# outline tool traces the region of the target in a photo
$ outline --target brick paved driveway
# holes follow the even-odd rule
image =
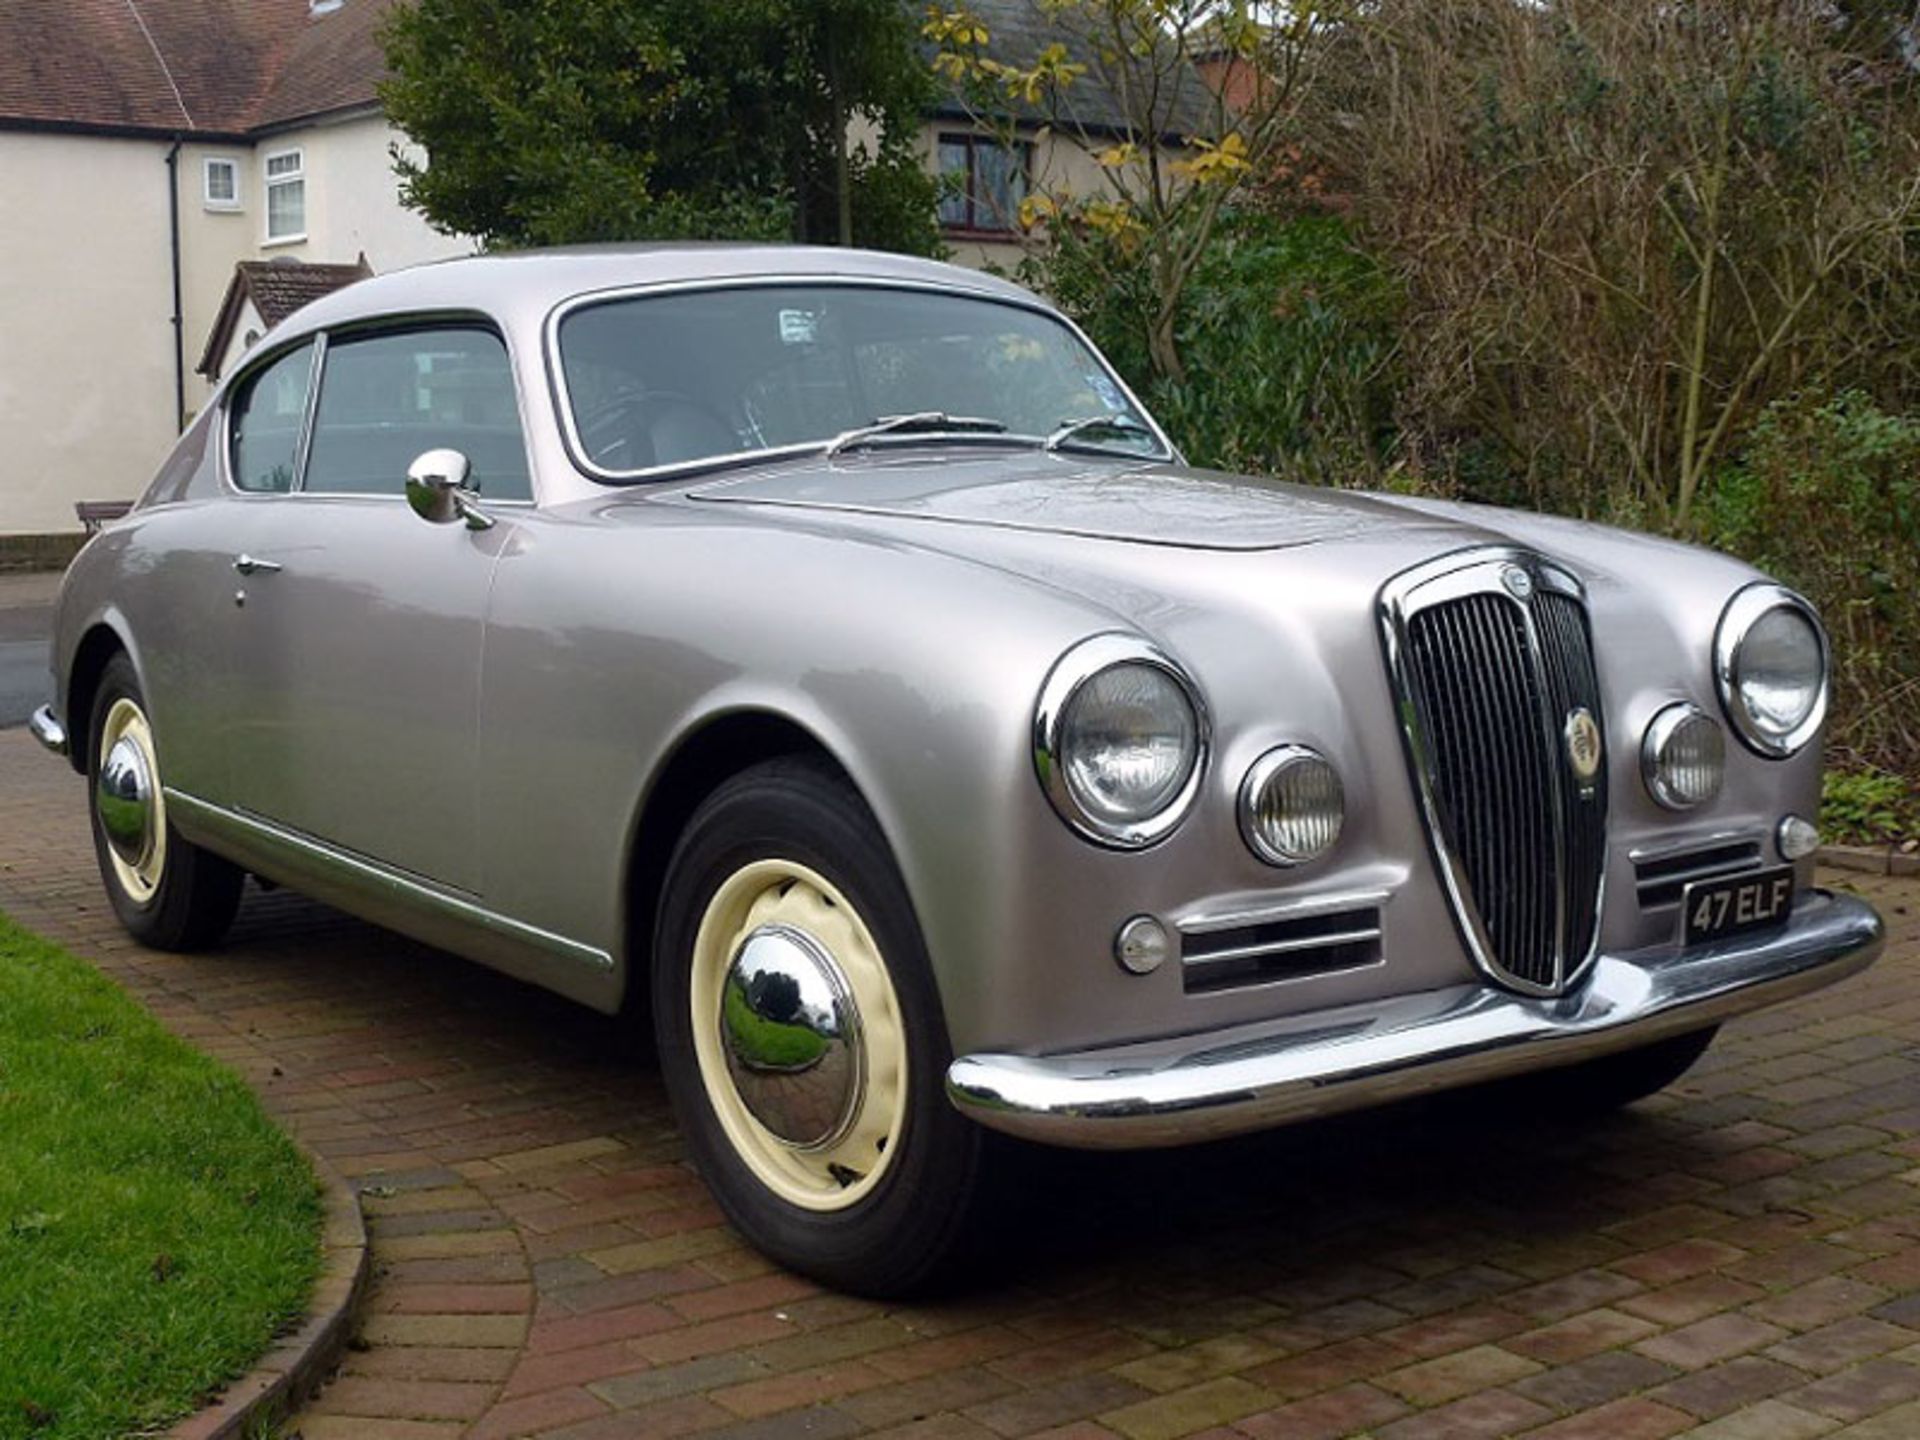
[[[845,1435],[868,1431],[920,1437],[1249,1435],[1256,1437],[1540,1437],[1920,1438],[1920,884],[1865,881],[1894,927],[1893,953],[1864,979],[1736,1026],[1678,1090],[1584,1131],[1517,1123],[1486,1102],[1439,1104],[1180,1155],[1046,1158],[1037,1168],[1023,1242],[971,1296],[895,1309],[823,1293],[768,1266],[730,1234],[686,1168],[651,1062],[609,1021],[285,894],[250,894],[230,945],[190,961],[145,953],[124,941],[104,905],[86,842],[80,783],[16,732],[0,733],[0,909],[94,958],[173,1026],[248,1075],[274,1111],[362,1187],[378,1268],[363,1343],[297,1426],[307,1437]]]

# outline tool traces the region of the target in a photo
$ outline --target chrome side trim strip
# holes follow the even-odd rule
[[[70,754],[70,743],[68,733],[50,705],[42,705],[33,712],[28,721],[28,728],[35,739],[46,749],[53,754],[64,757]]]
[[[1383,932],[1379,927],[1368,927],[1326,934],[1238,946],[1183,956],[1183,964],[1190,967],[1202,968],[1213,963],[1331,948],[1381,939]]]
[[[1526,996],[1491,984],[1466,985],[1167,1040],[1046,1056],[984,1053],[962,1056],[947,1071],[948,1099],[982,1125],[1032,1140],[1084,1149],[1138,1148],[1197,1142],[1603,1055],[1713,1025],[1725,1019],[1820,988],[1866,968],[1884,947],[1884,926],[1872,907],[1851,897],[1809,890],[1784,928],[1686,952],[1671,945],[1597,959],[1579,988],[1559,997]]]
[[[1390,893],[1381,889],[1333,894],[1322,894],[1250,909],[1197,915],[1177,922],[1177,928],[1182,936],[1196,936],[1221,931],[1309,918],[1319,915],[1349,910],[1384,909],[1391,899]]]
[[[1683,886],[1694,881],[1732,875],[1765,868],[1765,862],[1759,855],[1753,855],[1716,863],[1709,863],[1641,878],[1638,882],[1639,889],[1663,888],[1676,885]]]
[[[1634,847],[1628,851],[1628,858],[1636,866],[1659,861],[1694,852],[1704,852],[1746,844],[1760,845],[1764,838],[1764,832],[1756,830],[1723,830],[1681,839]]]
[[[276,851],[300,863],[319,866],[353,880],[383,899],[434,913],[449,920],[604,971],[611,971],[616,963],[608,952],[492,911],[472,901],[442,891],[387,866],[326,844],[270,821],[217,806],[170,787],[164,787],[167,802],[179,818],[214,834],[231,836],[241,846]]]

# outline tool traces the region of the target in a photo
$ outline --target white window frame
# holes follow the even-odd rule
[[[291,147],[263,154],[261,165],[263,192],[263,246],[273,246],[298,243],[306,240],[307,198],[303,147]],[[297,182],[302,186],[301,229],[296,233],[275,236],[271,229],[273,221],[271,198],[274,187]],[[298,162],[294,170],[276,175],[271,173],[273,162],[291,156]]]
[[[242,210],[243,206],[239,159],[231,156],[203,156],[203,207],[208,211],[235,212]],[[218,197],[214,194],[212,180],[216,167],[224,167],[231,175],[231,194],[226,197]]]

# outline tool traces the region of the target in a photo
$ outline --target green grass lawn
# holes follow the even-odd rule
[[[145,1010],[88,965],[0,918],[0,1437],[71,1440],[129,1435],[192,1411],[211,1390],[243,1374],[289,1321],[301,1316],[318,1267],[321,1206],[311,1169],[238,1077],[168,1034]]]

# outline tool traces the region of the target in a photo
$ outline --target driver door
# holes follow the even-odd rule
[[[295,488],[251,506],[238,593],[243,597],[236,672],[248,695],[235,710],[230,737],[231,790],[239,808],[327,844],[457,891],[479,893],[480,848],[475,841],[480,670],[493,566],[520,526],[513,503],[530,499],[529,474],[509,356],[499,336],[482,326],[441,324],[330,339],[322,356],[318,394]],[[404,501],[406,466],[422,451],[445,446],[467,454],[483,500],[497,523],[485,530],[423,521]]]

